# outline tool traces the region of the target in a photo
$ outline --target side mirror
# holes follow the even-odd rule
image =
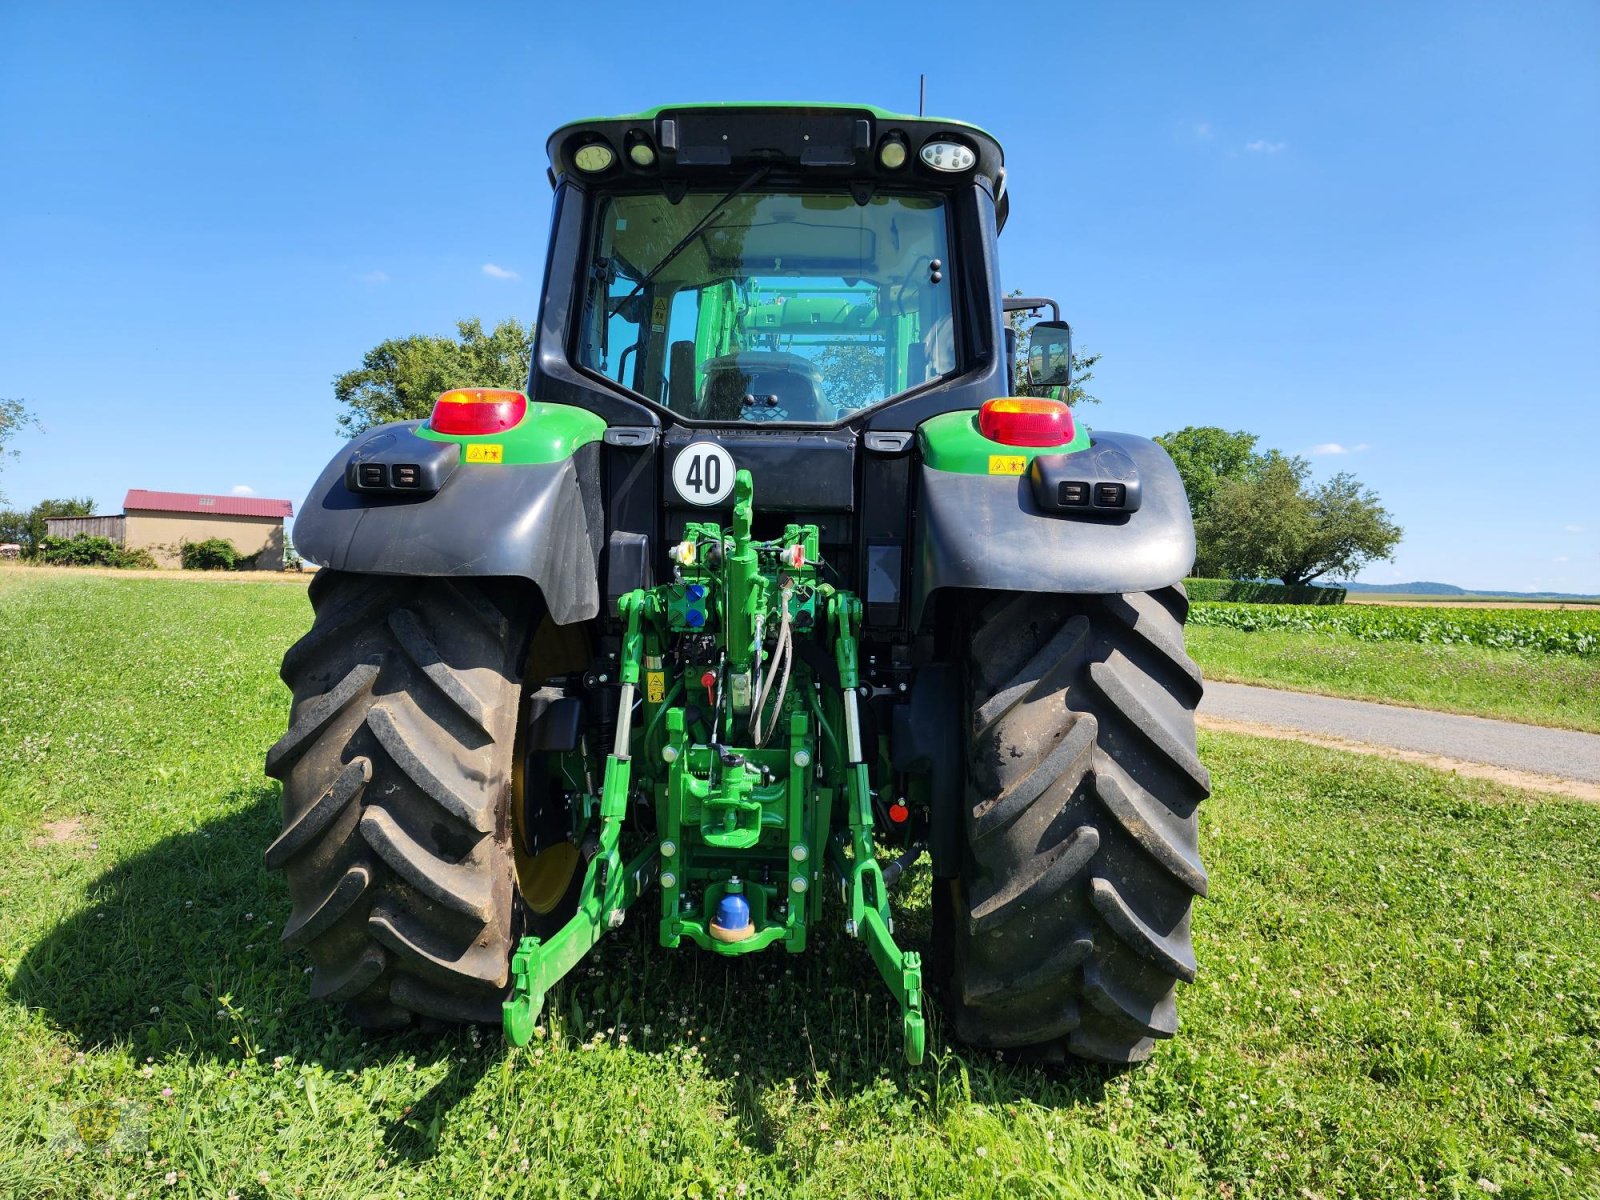
[[[1028,385],[1033,389],[1070,388],[1072,355],[1071,330],[1067,323],[1059,321],[1041,321],[1034,324],[1029,332],[1027,360]]]

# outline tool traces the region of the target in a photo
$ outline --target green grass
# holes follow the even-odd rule
[[[1187,645],[1207,678],[1416,706],[1600,733],[1600,659],[1515,650],[1494,650],[1469,645],[1363,641],[1341,633],[1268,630],[1253,631],[1190,625]]]
[[[513,1054],[491,1033],[364,1041],[306,995],[305,963],[276,942],[288,898],[259,855],[276,830],[277,794],[258,769],[286,714],[275,661],[307,619],[300,590],[264,585],[51,577],[0,581],[0,839],[0,1196],[143,1197],[770,1196],[1594,1197],[1600,1181],[1600,809],[1290,744],[1208,735],[1201,746],[1217,783],[1201,824],[1214,893],[1195,919],[1201,980],[1182,994],[1183,1030],[1140,1070],[1016,1066],[951,1046],[935,1012],[927,1066],[911,1070],[897,1060],[898,1021],[859,945],[829,932],[807,956],[725,960],[652,946],[648,919],[630,920],[556,995],[544,1038]],[[79,1149],[70,1131],[102,1110],[123,1132],[109,1151]],[[918,877],[902,925],[913,942],[926,936],[926,875]]]

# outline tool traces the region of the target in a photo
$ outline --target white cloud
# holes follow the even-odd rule
[[[1257,139],[1246,144],[1245,149],[1250,152],[1273,154],[1279,153],[1286,148],[1286,142],[1274,142],[1264,139]]]
[[[1192,132],[1195,137],[1200,140],[1209,140],[1213,138],[1214,134],[1212,126],[1209,121],[1199,121],[1192,124]]]
[[[390,277],[384,270],[374,270],[357,275],[357,280],[370,285],[381,285],[386,284],[390,281]]]
[[[1553,563],[1562,564],[1569,562],[1569,557],[1565,555],[1555,556]]]
[[[510,281],[520,281],[520,276],[517,272],[499,266],[493,263],[485,263],[481,269],[486,276],[499,280]]]
[[[1365,443],[1359,443],[1348,447],[1340,443],[1333,442],[1314,445],[1308,452],[1314,456],[1342,455],[1361,452],[1369,449],[1369,445]]]
[[[238,496],[251,496],[255,495],[255,490],[251,486],[244,484],[236,484],[231,489],[231,494]]]
[[[1571,534],[1582,534],[1584,531],[1584,526],[1577,524],[1568,524],[1563,527],[1565,532]]]

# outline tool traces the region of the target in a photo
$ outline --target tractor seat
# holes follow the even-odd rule
[[[794,421],[831,423],[839,418],[833,406],[826,403],[822,393],[820,373],[813,362],[803,356],[775,351],[745,351],[712,358],[704,364],[705,380],[697,408],[699,420],[737,422]]]

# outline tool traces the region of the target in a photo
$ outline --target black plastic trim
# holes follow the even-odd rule
[[[1073,515],[1116,515],[1138,511],[1142,502],[1141,478],[1133,460],[1121,447],[1102,439],[1084,450],[1066,454],[1040,455],[1034,458],[1029,471],[1035,499],[1042,510]]]
[[[439,442],[417,437],[412,427],[391,426],[353,445],[345,467],[345,486],[352,491],[367,493],[430,495],[439,491],[460,463],[460,444],[453,442]]]
[[[943,588],[1080,594],[1102,594],[1153,590],[1180,581],[1192,566],[1195,550],[1192,522],[1182,481],[1164,450],[1153,441],[1133,435],[1095,431],[1091,450],[1078,453],[1106,459],[1110,479],[1128,461],[1140,483],[1141,505],[1137,511],[1078,510],[1082,515],[1048,511],[1038,503],[1032,478],[961,474],[921,466],[914,548],[911,621],[917,628],[929,596]]]
[[[505,576],[526,578],[538,585],[554,621],[563,625],[593,617],[599,613],[600,502],[599,443],[589,443],[561,462],[535,465],[460,465],[434,495],[389,493],[379,496],[351,490],[345,483],[350,460],[372,448],[403,444],[420,422],[376,427],[359,437],[330,461],[301,508],[293,530],[295,546],[304,558],[321,566],[358,573],[458,577]]]

